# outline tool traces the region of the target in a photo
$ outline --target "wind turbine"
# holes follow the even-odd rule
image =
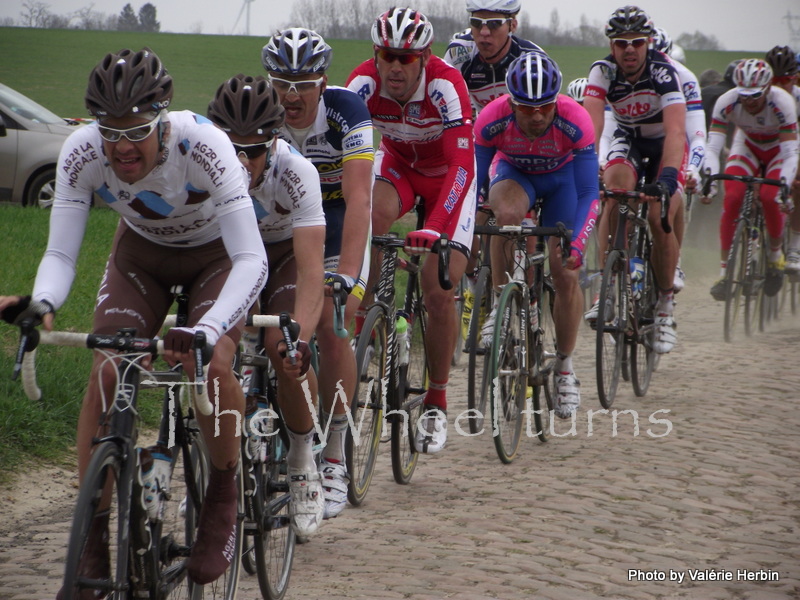
[[[242,14],[246,8],[246,14],[245,35],[250,36],[250,4],[255,0],[244,0],[242,6],[238,15],[235,23],[233,27],[233,33],[235,33],[238,24],[241,18]]]

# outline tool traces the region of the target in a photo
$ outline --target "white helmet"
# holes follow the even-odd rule
[[[473,13],[479,11],[487,11],[511,15],[517,14],[521,8],[521,0],[466,0],[466,8],[469,13]]]
[[[420,12],[410,8],[402,8],[394,7],[380,15],[373,23],[371,31],[371,38],[376,47],[398,50],[423,50],[429,47],[433,40],[433,27],[425,15]]]
[[[740,62],[736,67],[733,73],[733,81],[740,95],[755,95],[766,89],[770,84],[773,76],[773,72],[769,64],[762,60],[758,59],[747,59]]]
[[[684,51],[682,47],[677,44],[673,44],[672,50],[669,54],[671,58],[683,64],[687,63],[686,62],[686,56]]]
[[[567,95],[580,103],[583,103],[585,91],[588,80],[584,77],[580,77],[570,82],[567,89]]]

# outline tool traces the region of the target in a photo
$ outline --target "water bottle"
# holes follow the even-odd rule
[[[171,450],[165,446],[157,444],[148,448],[139,449],[139,455],[143,493],[142,498],[144,507],[151,521],[156,521],[162,518],[163,505],[162,498],[168,493],[172,456]]]
[[[258,414],[259,412],[268,409],[267,404],[254,396],[249,395],[246,397],[245,418],[245,434],[247,437],[247,442],[246,447],[251,459],[254,463],[266,461],[267,448],[267,438],[266,436],[269,432],[268,424],[264,421],[264,413]]]
[[[631,284],[631,291],[635,299],[640,299],[644,285],[644,261],[639,257],[632,257],[630,260]]]
[[[408,335],[408,323],[406,319],[403,315],[398,315],[396,322],[396,329],[399,354],[399,362],[401,366],[408,365],[410,352],[410,341]]]

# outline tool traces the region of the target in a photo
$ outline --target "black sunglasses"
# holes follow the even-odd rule
[[[232,144],[237,155],[244,154],[248,160],[254,160],[266,154],[269,150],[273,140],[265,142],[261,142],[253,144]]]

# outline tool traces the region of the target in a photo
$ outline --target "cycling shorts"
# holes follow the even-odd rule
[[[644,176],[647,183],[656,181],[661,170],[664,138],[651,139],[647,138],[635,137],[618,127],[614,132],[607,156],[608,160],[606,168],[620,163],[628,165],[635,172],[637,181]],[[688,143],[685,143],[681,167],[678,171],[678,188],[681,192],[684,187],[688,165]]]
[[[159,332],[174,299],[171,289],[180,284],[189,297],[188,326],[193,327],[216,301],[232,268],[231,260],[220,238],[204,245],[185,248],[159,245],[144,238],[129,228],[124,221],[120,221],[98,294],[94,314],[93,333],[114,334],[121,328],[135,328],[138,336],[153,337]],[[241,320],[224,334],[238,344],[245,321]]]
[[[330,272],[337,272],[340,258],[346,206],[345,202],[322,203],[326,221],[326,232],[324,260],[324,270]],[[363,300],[366,289],[370,266],[370,249],[371,225],[366,240],[360,273],[351,294]]]
[[[552,172],[539,174],[530,174],[520,171],[517,167],[502,159],[497,164],[496,173],[491,181],[490,187],[503,180],[512,180],[522,187],[529,199],[529,210],[532,209],[537,198],[543,198],[541,213],[541,227],[554,227],[558,222],[562,222],[567,228],[573,230],[578,226],[584,225],[575,223],[576,214],[578,207],[578,196],[575,184],[574,169],[574,162],[567,163],[557,170]]]
[[[375,155],[375,168],[376,178],[390,183],[395,189],[399,197],[400,207],[399,218],[415,208],[417,196],[423,199],[423,206],[429,214],[427,203],[440,199],[445,176],[435,177],[422,175],[405,163],[398,160],[390,154],[380,150]],[[476,207],[476,185],[474,177],[469,192],[465,195],[464,200],[455,210],[445,231],[449,238],[451,247],[469,258],[472,240]]]

